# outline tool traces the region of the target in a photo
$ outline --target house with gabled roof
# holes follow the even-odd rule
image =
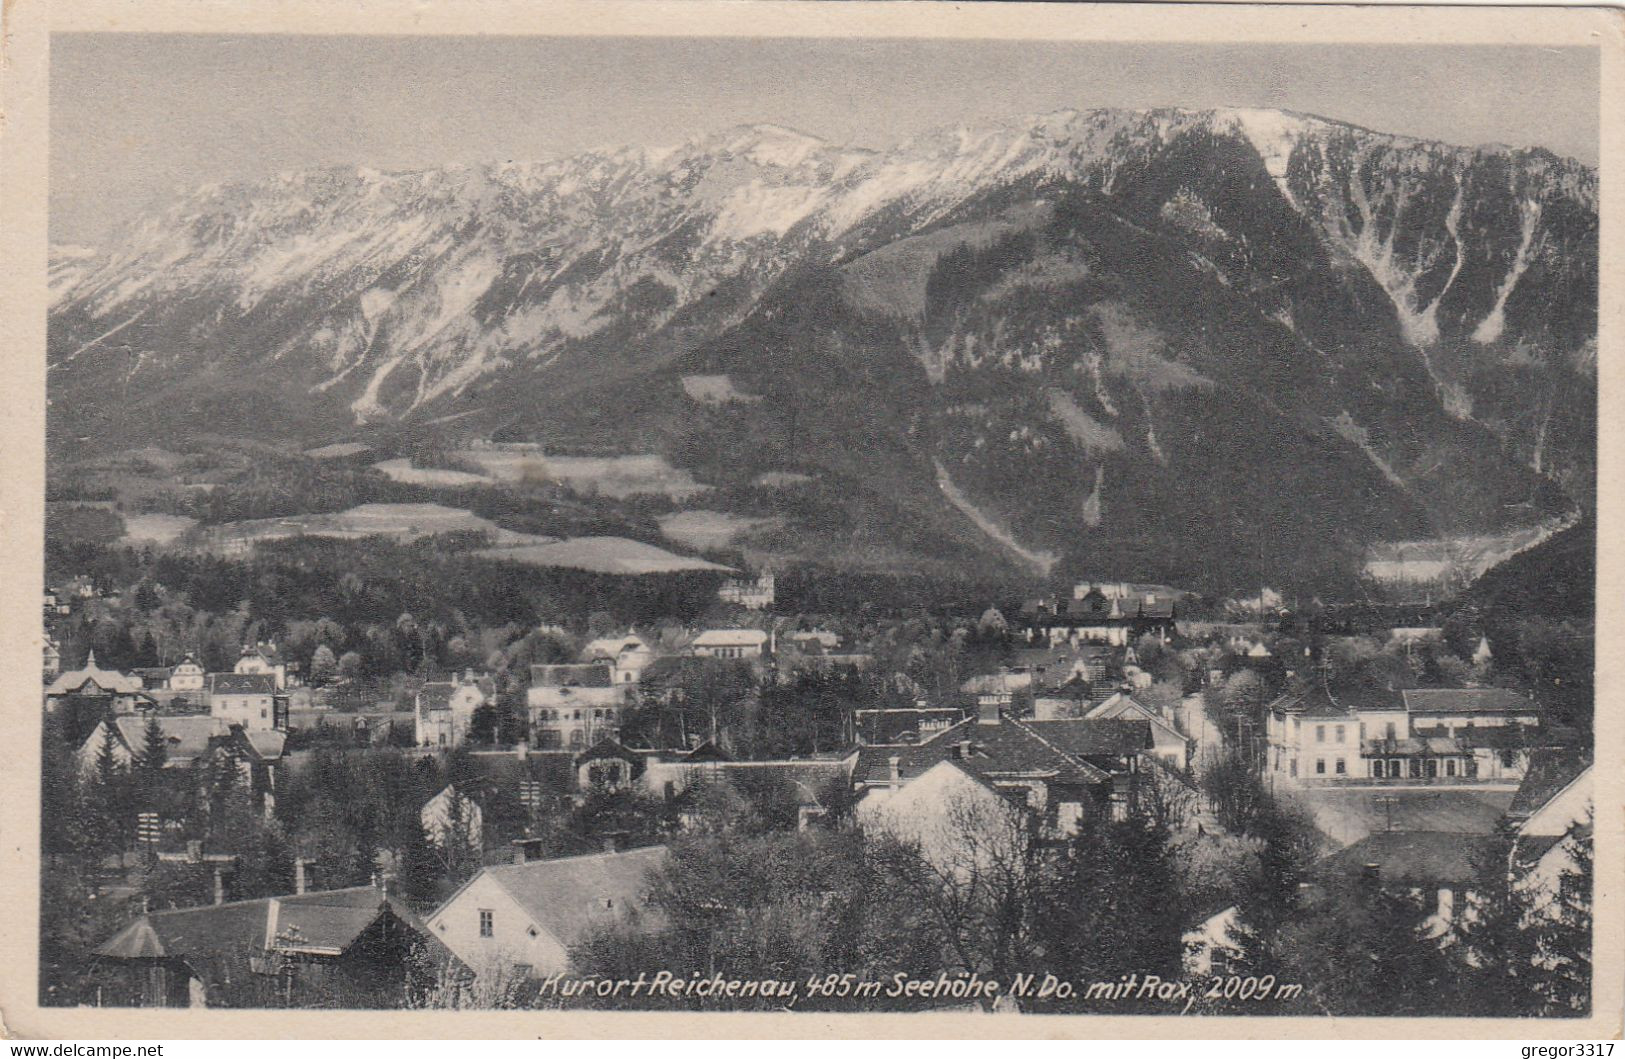
[[[263,1007],[286,1006],[364,1008],[400,1006],[413,980],[428,979],[440,965],[456,965],[456,960],[406,905],[377,887],[365,886],[144,913],[97,948],[95,975],[102,980],[101,1003],[111,1006],[174,1007]]]
[[[252,645],[245,645],[233,669],[234,673],[268,675],[273,679],[275,690],[282,691],[288,686],[290,667],[274,643],[263,641]]]
[[[1158,711],[1127,692],[1118,692],[1092,707],[1084,715],[1087,719],[1104,719],[1137,720],[1149,723],[1152,732],[1153,752],[1158,758],[1181,770],[1186,769],[1190,762],[1190,740]]]
[[[606,737],[617,737],[620,730],[620,718],[629,685],[616,683],[611,665],[604,663],[581,663],[530,666],[531,683],[527,691],[527,709],[529,723],[537,748],[581,750]]]
[[[664,926],[664,916],[650,903],[651,875],[665,864],[668,852],[662,845],[623,851],[485,867],[427,917],[428,930],[477,975],[512,975],[529,979],[570,970],[570,949],[598,929],[617,925],[631,930],[654,931]]]
[[[1001,793],[1018,795],[1050,833],[1070,834],[1086,816],[1101,814],[1123,815],[1130,805],[1141,755],[1153,750],[1150,726],[1141,720],[1021,720],[1009,717],[994,705],[983,705],[976,716],[939,733],[915,747],[860,747],[853,760],[853,788],[866,797],[869,789],[897,789],[942,761],[951,760]]]
[[[1288,785],[1309,781],[1321,781],[1354,775],[1360,763],[1359,716],[1339,702],[1322,681],[1291,688],[1266,706],[1266,771],[1274,774],[1274,781]]]
[[[209,753],[217,741],[227,736],[229,726],[217,718],[207,715],[152,715],[150,719],[157,722],[165,740],[166,750],[165,767],[175,769],[189,768]],[[76,749],[80,766],[87,774],[94,772],[108,734],[112,736],[112,756],[118,767],[129,770],[145,746],[149,715],[119,715],[105,718]]]
[[[117,713],[129,713],[139,708],[143,702],[150,703],[151,699],[143,694],[144,684],[140,677],[98,666],[94,650],[90,650],[84,667],[59,672],[45,688],[44,693],[47,709],[53,710],[62,702],[69,699],[105,700],[107,711]]]
[[[1592,752],[1587,748],[1539,749],[1531,757],[1529,768],[1507,812],[1507,823],[1512,827],[1514,839],[1511,868],[1514,884],[1531,895],[1538,908],[1553,908],[1567,887],[1580,882],[1577,844],[1590,845],[1593,827]]]
[[[1142,636],[1153,635],[1165,641],[1176,634],[1177,604],[1172,592],[1151,586],[1079,584],[1071,598],[1045,598],[1029,600],[1021,608],[1019,620],[1033,643],[1092,642],[1124,647]],[[1135,591],[1145,586],[1148,591]]]
[[[882,833],[917,847],[921,856],[943,874],[962,878],[986,869],[992,862],[1015,863],[1036,836],[1035,819],[1023,795],[996,786],[961,760],[950,758],[934,762],[907,782],[871,788],[854,808],[854,820],[870,834]]]
[[[1326,857],[1315,866],[1313,874],[1327,881],[1381,886],[1412,896],[1432,911],[1427,920],[1427,933],[1435,938],[1444,934],[1468,903],[1474,884],[1483,876],[1499,846],[1496,836],[1488,834],[1430,831],[1378,831]]]
[[[744,628],[707,629],[695,637],[690,646],[691,652],[696,656],[731,659],[749,659],[762,657],[768,651],[769,634],[761,630]]]
[[[170,671],[168,682],[168,690],[181,692],[202,691],[205,685],[206,673],[204,667],[188,652]]]
[[[495,689],[489,679],[478,678],[469,670],[447,681],[430,681],[423,684],[414,698],[414,740],[417,745],[448,749],[463,745],[471,731],[474,712],[491,700]]]
[[[620,636],[602,637],[589,641],[582,650],[581,661],[588,663],[606,664],[611,666],[614,682],[618,684],[637,684],[643,672],[654,660],[655,654],[646,642],[634,632]]]
[[[249,729],[287,729],[287,699],[279,696],[274,675],[267,673],[216,673],[207,675],[205,686],[211,715],[228,724],[237,724]]]

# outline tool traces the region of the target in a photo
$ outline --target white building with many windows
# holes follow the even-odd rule
[[[690,647],[695,656],[735,659],[761,658],[766,652],[770,634],[761,630],[739,628],[706,630],[696,637]]]

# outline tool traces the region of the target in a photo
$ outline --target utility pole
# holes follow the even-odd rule
[[[1396,796],[1388,795],[1377,797],[1376,801],[1383,806],[1385,813],[1385,831],[1392,832],[1392,809],[1398,800]]]

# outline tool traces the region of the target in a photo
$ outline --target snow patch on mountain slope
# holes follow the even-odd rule
[[[726,239],[740,241],[764,235],[781,237],[815,211],[824,200],[825,193],[822,188],[807,186],[771,187],[758,180],[754,180],[727,196],[712,222],[712,234]]]
[[[1115,429],[1096,420],[1082,409],[1071,394],[1063,390],[1051,387],[1044,391],[1052,415],[1084,452],[1092,456],[1123,450],[1125,446],[1121,434]]]
[[[1451,288],[1460,272],[1466,255],[1459,231],[1459,223],[1463,207],[1464,187],[1459,171],[1455,176],[1456,191],[1450,209],[1445,218],[1445,227],[1451,239],[1454,252],[1454,262],[1450,273],[1438,294],[1419,315],[1417,323],[1417,335],[1425,345],[1438,341],[1439,334],[1437,311],[1440,303]]]
[[[1087,527],[1094,528],[1099,526],[1103,517],[1103,505],[1104,465],[1098,465],[1095,469],[1095,478],[1093,489],[1083,502],[1081,512],[1082,519]]]
[[[953,482],[947,470],[940,460],[933,460],[938,485],[945,497],[986,535],[1030,567],[1041,576],[1048,576],[1058,561],[1058,556],[1046,550],[1035,550],[1022,546],[1010,532],[990,516],[979,509]]]
[[[1421,346],[1437,339],[1436,325],[1431,335],[1417,302],[1415,290],[1417,276],[1413,270],[1395,260],[1395,240],[1402,227],[1400,219],[1409,196],[1404,185],[1393,187],[1393,219],[1387,238],[1380,237],[1374,209],[1360,175],[1362,159],[1357,158],[1348,185],[1360,219],[1359,231],[1351,231],[1346,220],[1340,216],[1339,223],[1344,245],[1388,295],[1407,341],[1414,346]]]
[[[66,363],[74,360],[83,353],[96,346],[106,339],[118,333],[138,320],[145,314],[146,310],[142,310],[109,329],[101,333],[82,345],[62,359],[59,363]]]
[[[1406,487],[1404,480],[1399,476],[1388,462],[1384,460],[1371,444],[1368,429],[1358,424],[1349,412],[1344,410],[1335,418],[1327,418],[1326,422],[1341,436],[1359,449],[1390,483],[1402,489]]]
[[[386,409],[379,403],[378,396],[380,389],[386,380],[407,357],[403,352],[386,360],[372,373],[361,395],[349,405],[358,425],[386,414]]]
[[[1229,111],[1225,113],[1234,128],[1250,141],[1263,160],[1266,170],[1290,203],[1292,197],[1286,183],[1287,170],[1292,151],[1308,129],[1308,121],[1301,116],[1275,110],[1242,108]]]
[[[431,345],[441,334],[455,324],[462,325],[469,321],[471,309],[502,272],[502,263],[489,254],[475,254],[462,259],[449,270],[440,273],[432,290],[431,311],[426,317],[413,321],[413,333],[403,344],[403,349],[416,350]]]
[[[1539,202],[1531,199],[1522,203],[1520,245],[1508,274],[1497,289],[1496,300],[1491,310],[1475,329],[1472,336],[1475,341],[1481,344],[1490,344],[1501,336],[1505,323],[1505,309],[1506,301],[1531,262],[1535,234],[1541,215],[1541,206]]]

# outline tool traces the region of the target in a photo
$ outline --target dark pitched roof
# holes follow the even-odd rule
[[[707,741],[683,754],[680,760],[691,762],[729,762],[734,759],[712,741]]]
[[[1294,714],[1305,719],[1323,719],[1343,721],[1354,721],[1353,709],[1361,708],[1345,698],[1345,689],[1339,689],[1335,692],[1323,683],[1315,682],[1289,689],[1269,704],[1269,711],[1277,713]],[[1389,703],[1387,709],[1400,709],[1397,700]],[[1364,708],[1383,708],[1368,706]]]
[[[240,673],[214,673],[207,676],[207,689],[210,694],[275,694],[275,678],[270,674]]]
[[[1411,712],[1464,714],[1475,713],[1531,713],[1537,710],[1535,703],[1514,690],[1499,688],[1469,688],[1465,689],[1407,689],[1402,692],[1404,707]]]
[[[1083,758],[1128,756],[1153,747],[1152,724],[1144,719],[1089,718],[1024,721],[1020,723],[1065,752]]]
[[[1109,773],[1064,749],[1036,731],[1039,725],[1065,722],[1026,722],[1005,718],[994,724],[971,719],[940,732],[926,742],[914,747],[900,748],[900,776],[909,780],[943,760],[954,760],[967,770],[982,778],[1011,775],[1036,775],[1063,785],[1091,785],[1107,781]],[[1149,748],[1149,728],[1144,726],[1145,744]],[[961,751],[964,743],[969,743],[967,756]]]
[[[387,911],[429,938],[417,917],[401,903],[369,885],[344,889],[146,913],[94,950],[96,956],[112,959],[177,959],[186,963],[197,977],[213,985],[254,955],[265,951],[267,936],[284,935],[283,948],[340,954]]]
[[[240,726],[233,726],[224,744],[246,759],[263,763],[276,763],[284,757],[287,735],[285,731],[264,729],[248,730]]]
[[[1375,832],[1320,862],[1316,873],[1325,876],[1358,877],[1364,875],[1368,865],[1377,865],[1380,881],[1414,885],[1464,884],[1478,878],[1499,840],[1495,835],[1412,831]]]
[[[1514,723],[1502,725],[1470,726],[1456,729],[1454,738],[1463,748],[1514,749],[1525,749],[1558,745],[1564,741],[1560,736],[1547,732],[1540,727]],[[1419,736],[1442,737],[1447,735],[1448,729],[1441,727],[1415,729]]]
[[[259,644],[244,649],[239,657],[259,656],[268,664],[273,665],[284,664],[278,647],[270,644]]]
[[[530,667],[531,687],[562,687],[566,686],[587,687],[613,687],[613,672],[609,665],[597,663],[536,665]]]
[[[1591,765],[1592,756],[1589,749],[1581,747],[1536,749],[1532,754],[1524,777],[1507,811],[1508,816],[1515,819],[1524,819],[1535,813],[1577,778]]]
[[[165,738],[167,750],[167,762],[170,767],[180,767],[188,764],[207,751],[216,739],[227,735],[227,729],[221,720],[207,714],[138,716],[126,714],[117,716],[112,719],[116,735],[133,752],[140,752],[145,745],[146,731],[149,720],[156,720]],[[99,746],[99,728],[87,739],[87,746],[93,740]]]
[[[645,756],[635,753],[616,740],[608,737],[600,740],[576,756],[573,763],[577,767],[594,760],[607,759],[616,759],[625,760],[633,764],[635,770],[641,772]]]

